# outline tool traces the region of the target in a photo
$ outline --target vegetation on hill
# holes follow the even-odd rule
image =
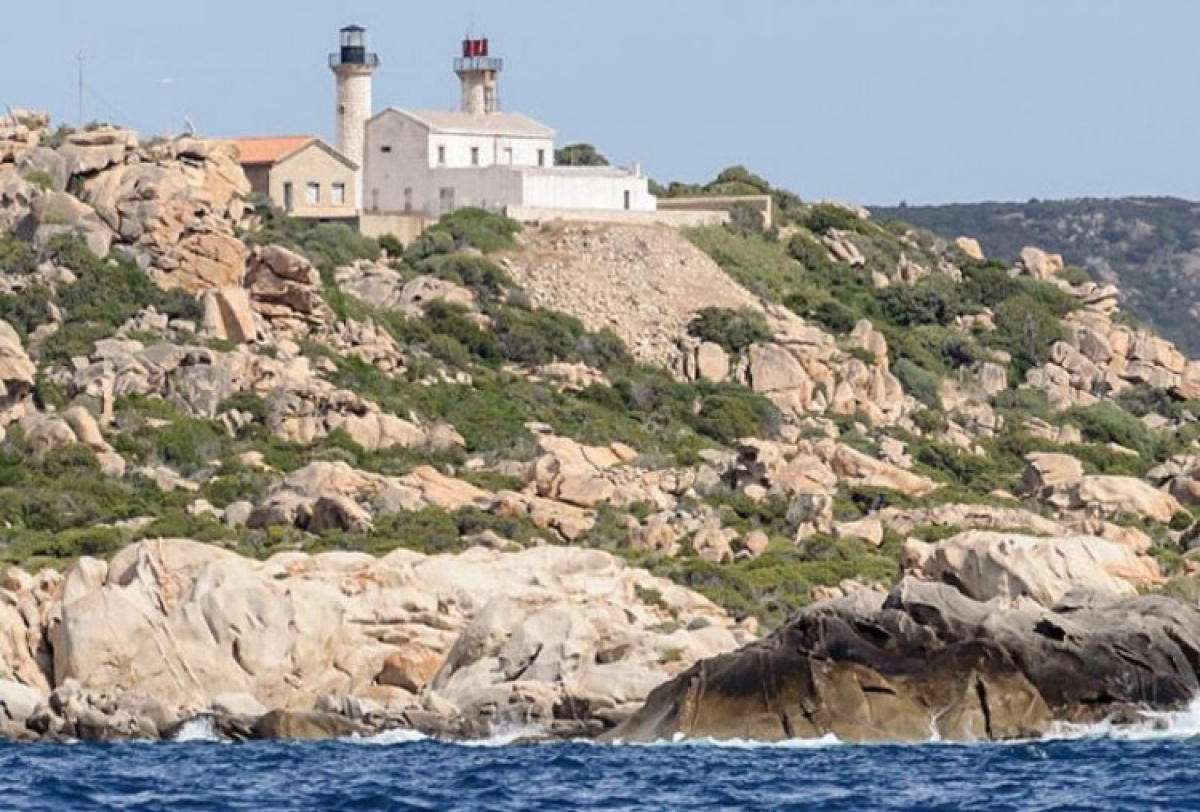
[[[1200,352],[1200,203],[1165,197],[1049,201],[1031,200],[1025,203],[993,203],[887,207],[873,208],[876,218],[902,220],[951,238],[965,234],[977,238],[988,254],[1011,262],[1027,244],[1062,254],[1068,264],[1085,268],[1093,278],[1114,283],[1122,290],[1128,309],[1193,355]]]
[[[970,261],[943,236],[835,204],[810,204],[741,167],[731,167],[709,183],[660,186],[665,195],[773,195],[778,217],[770,230],[753,210],[737,210],[727,226],[692,229],[685,236],[750,293],[748,306],[697,309],[675,349],[704,342],[721,348],[730,373],[712,379],[639,363],[617,333],[533,304],[504,263],[523,246],[518,222],[471,208],[446,216],[409,244],[365,238],[343,225],[299,222],[260,202],[254,227],[240,237],[249,247],[279,245],[306,256],[320,272],[319,295],[335,323],[291,341],[314,378],[415,426],[451,425],[462,444],[365,449],[346,429],[333,429],[304,444],[284,441],[271,432],[272,395],[246,388],[201,415],[165,385],[153,395],[114,392],[102,438],[129,469],[123,477],[104,475],[105,453],[77,445],[45,451],[15,422],[0,442],[0,560],[35,564],[108,553],[127,541],[158,536],[195,537],[262,557],[283,549],[354,549],[380,553],[400,546],[430,552],[462,549],[486,532],[520,545],[567,538],[530,516],[472,506],[455,512],[431,506],[378,513],[365,530],[221,522],[215,516],[237,502],[261,504],[283,478],[314,461],[341,462],[368,474],[403,477],[423,465],[488,491],[539,491],[554,472],[537,444],[547,433],[593,447],[632,446],[640,473],[674,483],[669,498],[591,504],[590,528],[570,535],[570,543],[610,550],[706,594],[735,613],[777,624],[825,587],[897,578],[899,551],[906,537],[933,541],[957,530],[928,518],[907,529],[854,530],[889,509],[926,512],[948,507],[1016,509],[1031,451],[1074,455],[1086,473],[1145,477],[1152,467],[1195,450],[1200,410],[1169,387],[1142,382],[1114,396],[1063,408],[1027,383],[1073,335],[1064,322],[1086,306],[1069,279],[1039,280],[1017,274],[1005,260]],[[0,318],[11,324],[38,367],[32,402],[40,411],[102,410],[99,396],[73,384],[100,339],[120,337],[154,349],[174,344],[214,353],[242,352],[261,363],[280,355],[281,342],[235,343],[200,337],[205,311],[197,297],[159,289],[130,256],[93,256],[83,240],[67,233],[35,244],[0,234]],[[738,458],[745,437],[791,449],[795,468],[844,476],[812,449],[823,442],[887,464],[892,475],[928,478],[932,493],[838,481],[818,522],[805,526],[808,493],[742,481],[755,466]],[[812,383],[827,406],[802,414],[773,392],[755,391],[745,372],[756,347],[772,346],[783,314],[790,326],[824,331],[829,363]],[[410,282],[448,284],[457,297],[394,310],[344,287],[340,272],[357,262],[392,276],[398,288]],[[831,368],[892,383],[906,402],[886,424],[828,405],[838,392]],[[1115,527],[1147,533],[1162,561],[1181,570],[1192,514],[1183,509],[1164,522],[1136,514],[1108,516]],[[404,360],[397,368],[381,366],[337,341],[346,324],[376,328]],[[559,162],[591,165],[604,159],[587,145],[574,145]],[[737,540],[726,553],[704,548],[704,536]],[[632,543],[664,526],[673,534],[668,543]],[[1025,503],[1034,518],[1058,517],[1051,504]],[[577,379],[565,384],[547,369],[566,365]],[[886,346],[861,342],[865,324]],[[977,384],[986,374],[1001,382],[985,391]],[[163,485],[164,469],[183,483]]]

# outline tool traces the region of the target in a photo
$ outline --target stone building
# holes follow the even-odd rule
[[[356,189],[357,165],[316,136],[256,137],[228,139],[238,147],[239,159],[254,192],[269,197],[275,204],[295,217],[329,220],[353,220],[358,213],[359,205]]]

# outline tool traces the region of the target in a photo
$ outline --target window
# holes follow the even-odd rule
[[[305,197],[307,205],[318,205],[320,202],[320,184],[316,182],[308,182],[306,185],[306,190]]]
[[[389,155],[392,151],[392,145],[381,145],[381,152]]]
[[[471,164],[474,166],[478,166],[480,161],[480,151],[479,147],[471,147]]]
[[[289,181],[283,183],[283,207],[285,211],[292,211],[294,207],[294,194],[293,183]]]
[[[631,191],[625,189],[624,194],[624,210],[631,210]]]
[[[404,190],[404,212],[411,212],[413,207],[413,189],[407,186]]]
[[[540,168],[545,166],[545,149],[539,149],[537,153],[537,164]]]
[[[446,147],[443,145],[439,145],[437,148],[437,163],[440,165],[444,165],[446,162]]]
[[[511,166],[514,162],[514,153],[512,147],[506,147],[504,153],[505,159],[505,163]]]
[[[345,205],[346,201],[346,194],[345,196],[346,187],[344,183],[337,182],[339,183],[333,183],[331,189],[331,202],[333,205],[340,206]]]

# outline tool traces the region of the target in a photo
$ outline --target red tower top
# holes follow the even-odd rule
[[[489,40],[486,38],[473,39],[469,38],[462,41],[462,57],[465,58],[485,57],[489,56]]]

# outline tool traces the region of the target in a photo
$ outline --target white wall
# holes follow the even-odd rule
[[[383,114],[368,121],[366,132],[366,150],[364,162],[364,189],[362,201],[363,208],[368,211],[405,212],[405,188],[412,189],[412,202],[414,211],[422,211],[430,197],[429,157],[427,133],[423,128],[403,116],[392,114]]]
[[[519,205],[522,200],[523,189],[521,171],[497,166],[488,168],[442,169],[431,172],[432,191],[430,212],[439,216],[447,212],[441,192],[443,188],[453,188],[453,208],[475,207],[501,211],[509,205]]]
[[[590,170],[586,168],[557,168],[545,171],[523,170],[523,189],[521,202],[524,207],[554,209],[578,209],[594,211],[614,210],[655,211],[657,207],[656,200],[649,192],[647,179],[631,173],[619,174],[611,170]],[[629,206],[625,206],[628,192]]]
[[[495,165],[505,165],[535,167],[539,166],[539,149],[542,154],[544,166],[553,166],[554,144],[551,138],[439,133],[430,133],[429,138],[429,167],[465,168],[475,166],[487,167]],[[444,166],[438,163],[438,146],[445,146],[446,160]],[[472,164],[472,148],[478,149],[479,164]],[[508,150],[512,151],[510,162]]]

